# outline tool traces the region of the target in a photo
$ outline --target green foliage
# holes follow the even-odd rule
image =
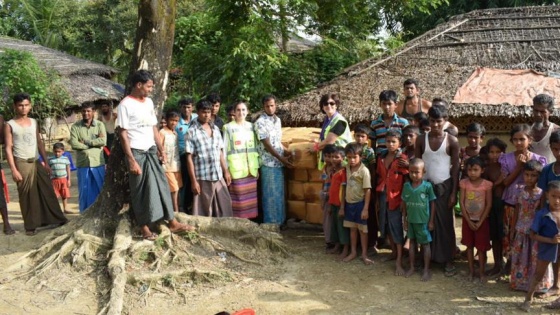
[[[389,52],[393,52],[397,50],[405,44],[406,42],[404,39],[405,33],[402,32],[395,35],[388,36],[383,42],[383,44],[385,47]]]
[[[120,70],[119,78],[121,82],[125,81],[130,65],[136,32],[135,27],[138,13],[137,0],[94,0],[90,1],[82,1],[74,5],[72,16],[62,31],[64,40],[63,50],[79,57],[112,66]]]
[[[258,101],[263,94],[273,93],[283,99],[305,92],[320,83],[330,80],[343,69],[359,61],[376,56],[386,49],[395,49],[401,45],[404,37],[398,34],[382,43],[375,36],[386,26],[396,28],[397,23],[423,15],[446,3],[446,0],[344,0],[177,0],[177,13],[172,75],[166,109],[174,107],[178,99],[186,94],[200,97],[212,92],[220,92],[225,104],[239,98],[248,100],[252,108],[260,107]],[[138,0],[0,0],[0,34],[12,36],[62,50],[79,57],[113,66],[121,71],[119,80],[124,83],[132,58],[137,18]],[[293,54],[286,51],[288,40],[296,33],[321,37],[321,42],[311,51]]]
[[[15,94],[25,92],[30,94],[34,103],[32,115],[41,120],[45,118],[61,114],[69,102],[69,97],[61,83],[58,75],[53,72],[47,72],[43,71],[35,59],[30,53],[11,50],[7,50],[0,54],[0,89],[3,93],[0,103],[0,112],[6,115],[6,118],[11,118],[13,114],[12,109],[13,102],[11,97]]]
[[[213,91],[219,92],[226,103],[239,99],[249,100],[252,110],[260,108],[259,100],[264,94],[273,93],[282,99],[307,91],[321,82],[330,80],[343,69],[359,61],[376,55],[381,51],[379,43],[361,33],[363,38],[353,37],[347,34],[354,32],[347,29],[336,39],[325,36],[320,44],[309,52],[294,54],[281,51],[283,31],[288,30],[290,34],[295,31],[296,20],[309,25],[311,32],[313,27],[310,22],[305,20],[319,4],[312,1],[236,1],[210,0],[205,10],[177,19],[173,62],[179,75],[172,77],[172,92],[181,95],[204,95]],[[170,97],[167,103],[169,107],[177,97]]]
[[[6,0],[0,6],[0,16],[2,20],[0,24],[0,34],[10,36],[29,41],[48,47],[65,51],[75,56],[109,65],[121,70],[123,82],[128,70],[134,45],[135,31],[135,25],[137,18],[137,0],[96,0],[84,1],[52,0]]]
[[[72,2],[61,0],[4,0],[3,9],[9,18],[16,22],[11,25],[13,29],[7,31],[8,35],[16,36],[22,39],[26,39],[45,46],[56,49],[61,47],[63,43],[62,30],[65,24],[66,16],[71,15]]]
[[[256,100],[262,95],[263,91],[270,91],[274,89],[271,83],[272,76],[286,61],[287,56],[281,53],[275,43],[273,35],[269,30],[269,25],[245,7],[238,8],[239,14],[237,19],[226,19],[228,9],[224,7],[213,7],[214,12],[202,12],[177,19],[174,52],[174,65],[178,67],[182,73],[181,78],[185,83],[175,83],[190,88],[183,91],[183,94],[202,95],[214,91],[219,91],[227,102],[235,99]]]

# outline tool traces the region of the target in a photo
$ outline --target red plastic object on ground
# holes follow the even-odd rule
[[[256,315],[256,312],[252,309],[243,309],[238,311],[237,311],[231,315]]]

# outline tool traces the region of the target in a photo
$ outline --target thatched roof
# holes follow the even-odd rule
[[[70,96],[75,103],[75,105],[79,105],[85,102],[94,102],[100,100],[111,100],[116,101],[121,100],[124,88],[115,82],[110,80],[118,71],[114,68],[75,57],[65,53],[26,41],[5,37],[0,37],[0,53],[4,50],[9,49],[28,52],[32,54],[39,63],[46,69],[50,69],[54,70],[63,77],[63,84],[65,85]]]
[[[279,111],[285,126],[317,126],[323,117],[319,113],[318,101],[321,95],[331,92],[339,93],[342,101],[341,112],[352,124],[371,121],[373,117],[380,114],[377,97],[382,90],[389,89],[402,93],[402,83],[409,78],[419,79],[423,97],[429,99],[439,96],[451,102],[459,86],[460,88],[478,66],[500,69],[533,69],[540,72],[560,72],[560,6],[541,6],[500,9],[480,10],[453,17],[447,22],[409,42],[396,52],[383,58],[369,59],[346,69],[335,79],[311,91],[280,104]],[[526,120],[531,112],[529,105],[521,106],[478,104],[451,104],[450,109],[451,121],[465,123],[482,119],[494,124],[486,129],[503,129],[502,126],[495,126],[496,119],[510,122],[520,120]]]

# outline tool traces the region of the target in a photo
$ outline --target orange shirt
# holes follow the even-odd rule
[[[341,204],[341,185],[346,182],[346,172],[345,168],[343,168],[332,175],[330,188],[329,189],[329,198],[328,203],[335,206],[340,206]]]
[[[408,168],[402,168],[398,166],[398,158],[408,159],[406,155],[402,153],[398,153],[387,169],[385,166],[385,161],[387,153],[386,151],[379,155],[377,166],[377,174],[378,182],[376,188],[376,192],[381,192],[386,191],[386,197],[389,210],[396,210],[400,205],[402,200],[401,195],[405,177],[408,172]]]

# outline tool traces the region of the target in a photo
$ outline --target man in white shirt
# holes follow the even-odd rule
[[[125,155],[125,159],[130,171],[129,179],[132,209],[136,220],[140,227],[143,238],[147,240],[155,240],[158,235],[150,230],[150,225],[160,220],[167,220],[172,233],[178,233],[192,231],[194,227],[180,223],[174,218],[174,214],[171,196],[164,172],[160,163],[166,163],[166,157],[158,135],[156,114],[153,102],[148,96],[153,91],[153,76],[147,70],[139,70],[131,77],[132,89],[130,94],[122,100],[118,108],[117,122],[118,132]]]

